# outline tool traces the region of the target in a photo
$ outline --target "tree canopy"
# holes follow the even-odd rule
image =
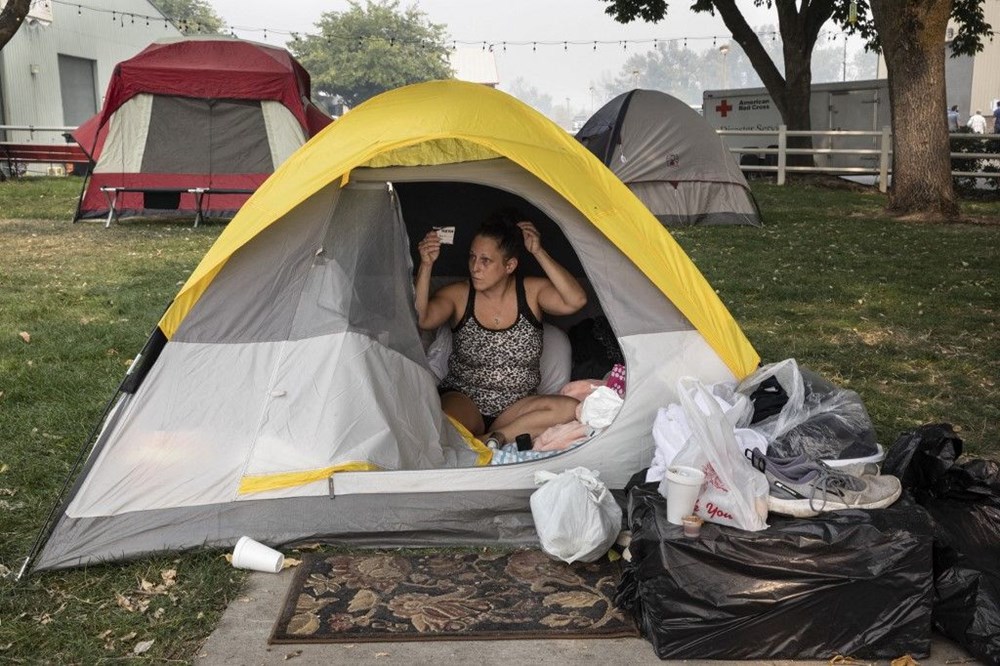
[[[675,41],[660,43],[652,49],[629,56],[616,77],[601,82],[602,96],[607,99],[636,87],[659,90],[666,92],[690,104],[701,104],[703,90],[714,89],[763,87],[762,82],[749,59],[737,44],[724,44],[727,50],[724,54],[718,47],[697,51]],[[843,40],[822,39],[812,53],[813,81],[818,82],[840,81],[846,77],[851,80],[876,77],[877,57],[873,52],[857,51],[845,63],[844,59]],[[779,68],[783,66],[784,57],[778,40],[765,38],[762,42],[767,52]],[[777,35],[774,26],[761,26],[756,31],[762,35]]]
[[[428,80],[449,78],[453,76],[449,63],[443,25],[430,23],[425,14],[414,6],[401,11],[397,0],[367,1],[364,6],[352,0],[347,11],[323,13],[317,25],[318,34],[292,39],[290,49],[311,74],[314,90],[327,95],[340,95],[350,106],[354,106],[379,93],[401,86]]]
[[[778,68],[747,23],[735,0],[695,0],[692,11],[719,13],[736,42],[745,50],[790,130],[810,130],[809,101],[812,80],[811,55],[822,25],[830,18],[848,32],[857,32],[867,39],[870,47],[883,50],[889,77],[890,103],[893,121],[893,178],[889,210],[900,215],[919,214],[929,217],[948,217],[957,213],[950,172],[947,127],[944,114],[946,106],[944,70],[946,27],[951,19],[959,28],[950,44],[953,55],[969,55],[982,49],[982,37],[992,37],[992,27],[985,22],[981,0],[815,0],[799,4],[794,0],[754,0],[754,5],[776,8],[784,53],[784,75]],[[639,18],[653,22],[663,19],[668,9],[666,0],[600,0],[609,5],[605,11],[623,23]],[[789,147],[801,143],[790,137]]]
[[[210,4],[205,0],[150,0],[156,9],[166,16],[183,35],[210,34],[220,34],[226,32],[225,23]]]

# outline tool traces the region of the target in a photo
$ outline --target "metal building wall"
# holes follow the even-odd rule
[[[129,13],[141,16],[158,16],[158,11],[146,0],[88,0],[80,6],[52,2],[53,21],[47,25],[39,21],[27,21],[4,48],[0,62],[0,83],[4,108],[1,115],[7,125],[64,126],[58,60],[60,54],[96,61],[96,97],[99,108],[115,64],[133,56],[157,39],[180,36],[180,31],[161,20],[147,22],[145,18],[130,19]],[[7,140],[23,142],[64,143],[65,139],[58,133],[7,132]],[[117,12],[113,22],[111,11]]]
[[[970,97],[972,106],[979,108],[990,121],[996,100],[1000,99],[1000,40],[995,39],[991,40],[983,39],[983,51],[976,54],[973,67],[971,91]],[[982,5],[985,21],[995,27],[1000,25],[1000,0],[983,0]]]

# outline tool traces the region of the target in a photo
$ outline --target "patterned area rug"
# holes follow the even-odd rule
[[[298,569],[281,615],[268,642],[277,643],[448,640],[486,640],[536,638],[605,638],[639,636],[633,624],[612,603],[618,579],[618,566],[604,559],[596,563],[563,564],[536,550],[500,552],[478,551],[406,553],[383,551],[347,554],[307,554]]]

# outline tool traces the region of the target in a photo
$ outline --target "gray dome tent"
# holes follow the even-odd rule
[[[596,112],[577,133],[576,138],[610,168],[664,225],[669,227],[695,224],[728,225],[742,224],[761,225],[761,216],[748,185],[738,165],[712,127],[697,113],[681,100],[662,92],[636,89],[617,96]]]

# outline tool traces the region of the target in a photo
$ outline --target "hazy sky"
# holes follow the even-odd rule
[[[599,44],[594,51],[592,41],[642,40],[688,38],[690,48],[711,48],[713,36],[729,36],[719,17],[690,12],[684,3],[672,4],[666,19],[658,24],[636,23],[622,26],[604,13],[605,3],[598,0],[428,0],[412,3],[403,0],[401,7],[416,5],[431,22],[444,24],[451,40],[471,42],[554,41],[587,41],[588,45],[548,46],[508,46],[506,52],[499,47],[494,50],[502,90],[507,90],[518,77],[562,104],[568,97],[573,106],[589,112],[593,101],[599,106],[604,100],[592,100],[590,84],[619,74],[627,57],[635,52],[652,48],[652,44],[629,44],[627,50],[620,44]],[[208,0],[217,12],[244,38],[264,41],[262,32],[242,28],[269,28],[267,43],[284,44],[290,37],[274,31],[314,32],[314,24],[323,12],[346,10],[348,3],[337,0],[287,0],[278,3],[261,0]],[[776,17],[771,11],[755,8],[750,0],[740,0],[753,26],[776,25]]]

